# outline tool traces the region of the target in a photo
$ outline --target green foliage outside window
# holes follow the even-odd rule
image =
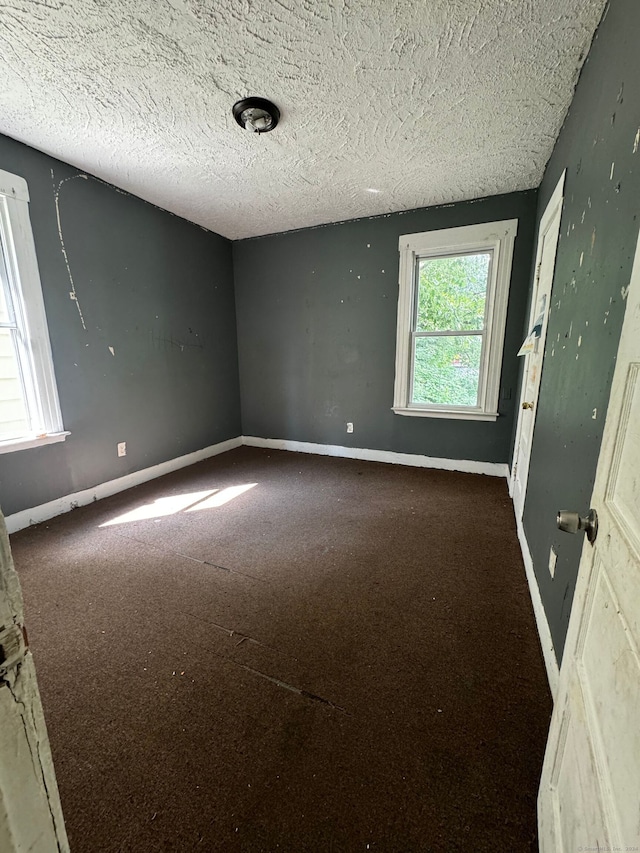
[[[418,264],[418,287],[416,313],[416,332],[453,331],[481,331],[484,327],[486,292],[491,257],[490,252],[470,255],[423,259]],[[462,406],[477,406],[483,335],[478,335],[420,336],[415,337],[414,362],[414,376],[412,402]]]

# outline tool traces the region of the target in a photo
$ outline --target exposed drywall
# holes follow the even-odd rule
[[[43,290],[64,424],[71,433],[66,442],[0,455],[0,503],[6,515],[32,507],[240,435],[236,331],[230,242],[5,137],[0,137],[0,162],[3,169],[26,178],[31,196],[30,212]],[[125,441],[128,455],[117,457],[117,443]]]
[[[236,287],[243,429],[244,435],[497,463],[509,461],[518,368],[516,353],[521,341],[530,269],[536,201],[535,190],[459,204],[359,220],[234,243],[234,271]],[[498,418],[496,423],[401,416],[392,413],[398,290],[398,237],[403,234],[511,218],[519,218],[507,323]],[[347,434],[346,422],[354,423],[354,433]]]
[[[612,0],[598,31],[580,79],[575,98],[549,164],[540,190],[539,209],[540,216],[563,169],[567,168],[564,205],[524,517],[524,524],[544,605],[559,661],[562,655],[583,539],[558,532],[555,523],[557,509],[586,510],[589,506],[601,440],[639,226],[640,206],[640,55],[638,45],[640,6],[635,0]],[[552,544],[558,555],[553,579],[547,567]]]
[[[224,0],[135,0],[52,2],[0,0],[1,42],[0,131],[54,155],[191,220],[233,238],[537,187],[571,99],[579,69],[606,0],[376,0]],[[273,98],[283,114],[274,133],[259,136],[242,131],[232,119],[231,104],[248,94]]]

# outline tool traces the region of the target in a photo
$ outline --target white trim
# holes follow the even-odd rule
[[[27,183],[25,179],[19,176],[14,175],[3,170],[0,170],[0,195],[1,195],[27,202],[30,200]]]
[[[62,431],[62,432],[46,434],[41,436],[27,437],[23,437],[4,441],[0,441],[0,454],[24,450],[64,441],[70,433],[69,431]]]
[[[520,545],[538,632],[539,639],[541,646],[550,689],[554,703],[555,702],[558,690],[559,678],[559,668],[556,657],[553,641],[534,570],[532,559],[521,518],[514,512],[516,520],[517,532]]]
[[[203,449],[95,486],[7,516],[5,520],[9,533],[13,533],[76,508],[110,496],[143,483],[243,445],[380,462],[488,475],[509,478],[508,465],[501,463],[480,462],[472,460],[455,460],[411,454],[292,441],[245,436],[238,436]]]
[[[31,434],[63,432],[64,428],[58,395],[41,282],[29,212],[27,185],[23,178],[0,171],[0,234],[5,252],[6,269],[17,325],[20,331],[19,362],[24,382],[24,400],[30,424]]]
[[[39,425],[48,433],[63,431],[63,423],[57,388],[43,294],[28,206],[27,202],[16,202],[8,211],[10,220],[11,234],[19,278],[21,295],[24,307],[24,323],[29,336],[31,359],[33,364],[37,394],[36,404],[39,416]]]
[[[93,487],[8,516],[5,520],[8,532],[14,533],[27,527],[47,520],[76,508],[99,500],[241,446],[248,446],[378,462],[503,477],[509,481],[509,470],[507,464],[483,462],[472,460],[457,460],[396,452],[247,436],[238,436],[203,449],[124,476]],[[551,692],[555,701],[559,676],[559,672],[549,628],[533,568],[533,564],[521,520],[516,517],[517,531]]]
[[[395,374],[393,412],[404,415],[480,419],[478,415],[492,415],[491,420],[497,411],[513,253],[519,220],[513,219],[400,236],[398,245],[400,254]],[[417,259],[491,250],[493,254],[488,285],[483,350],[479,386],[479,402],[476,408],[418,405],[411,405],[412,345],[416,291],[415,271]]]
[[[472,420],[493,421],[497,420],[499,413],[495,412],[484,412],[479,410],[469,409],[465,410],[447,409],[427,409],[400,407],[393,407],[394,414],[423,417],[429,417]]]
[[[542,216],[538,232],[534,271],[534,278],[531,292],[532,296],[527,331],[531,328],[539,309],[538,303],[540,298],[539,275],[546,238],[552,227],[557,226],[556,242],[554,248],[554,261],[548,286],[546,310],[538,346],[542,347],[543,356],[536,382],[536,396],[531,402],[535,405],[527,413],[527,420],[531,422],[531,444],[533,439],[542,374],[544,367],[544,349],[551,307],[551,298],[552,292],[564,199],[565,169],[560,177]],[[512,470],[509,482],[509,493],[514,502],[516,516],[523,517],[531,455],[527,459],[526,470],[517,472],[522,486],[520,492],[516,493],[516,474],[517,466],[520,462],[519,457],[524,411],[522,407],[527,389],[527,372],[530,366],[529,355],[527,355],[522,373],[518,406],[518,413],[512,463]]]
[[[243,442],[241,437],[236,437],[211,446],[159,464],[95,486],[90,488],[11,515],[5,519],[8,532],[13,533],[34,524],[42,522],[76,508],[110,496],[151,480],[235,448],[241,446]]]
[[[471,460],[457,460],[420,455],[370,449],[347,447],[295,441],[247,436],[242,436],[242,445],[290,451],[403,465],[480,474],[508,478],[509,472],[507,463],[494,463]]]
[[[378,462],[503,477],[509,481],[509,470],[507,464],[483,462],[472,460],[457,460],[396,452],[247,436],[238,436],[194,452],[57,499],[41,505],[12,514],[5,519],[8,532],[14,533],[27,527],[47,520],[76,508],[99,500],[241,446],[248,446]],[[517,531],[551,692],[555,701],[559,677],[559,672],[550,631],[534,572],[531,556],[521,520],[516,517]],[[61,441],[68,432],[56,439]]]
[[[564,187],[566,176],[566,168],[562,173],[546,207],[540,222],[539,232],[543,234],[547,231],[551,222],[555,218],[558,207],[562,208],[564,197]]]

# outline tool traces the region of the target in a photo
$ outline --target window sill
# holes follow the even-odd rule
[[[458,409],[430,409],[414,407],[393,407],[393,412],[398,415],[409,416],[472,420],[485,421],[496,421],[498,417],[498,413],[486,412],[475,410],[466,411]]]
[[[64,441],[71,432],[65,431],[56,433],[52,433],[41,436],[31,436],[18,438],[5,441],[0,441],[0,454],[12,452],[38,447],[45,445]]]

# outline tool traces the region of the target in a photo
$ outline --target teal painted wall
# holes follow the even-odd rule
[[[238,330],[243,432],[247,435],[487,462],[507,463],[510,457],[519,366],[516,354],[520,345],[528,292],[536,209],[536,190],[352,221],[236,242],[233,246]],[[399,263],[398,242],[399,235],[513,218],[518,219],[503,358],[498,420],[494,422],[399,416],[392,412],[394,386]],[[346,434],[346,422],[354,422],[354,434]]]
[[[233,244],[94,180],[69,180],[62,189],[62,217],[80,299],[90,327],[86,335],[78,325],[56,227],[51,168],[57,181],[78,176],[77,170],[0,136],[0,167],[26,177],[32,194],[31,210],[65,422],[74,434],[66,443],[0,457],[0,500],[6,513],[14,512],[244,432],[257,435],[491,461],[508,461],[513,434],[518,366],[514,356],[524,331],[533,235],[536,229],[536,192],[328,226]],[[566,169],[565,199],[524,520],[539,587],[557,652],[561,659],[578,569],[581,540],[557,532],[554,519],[558,508],[585,509],[589,506],[625,305],[622,293],[629,281],[640,217],[640,145],[635,144],[640,127],[640,4],[635,0],[611,0],[597,33],[537,197],[538,222],[562,171]],[[520,221],[504,358],[499,421],[495,424],[402,418],[391,414],[397,285],[397,238],[399,234],[516,216]],[[119,440],[128,440],[130,456],[118,461],[113,449]],[[236,304],[242,380],[242,426],[238,382]],[[554,580],[547,569],[550,546],[559,552]],[[343,431],[347,419],[357,424],[353,437]],[[207,344],[190,347],[194,335],[202,335]]]
[[[576,93],[540,187],[538,214],[540,218],[561,174],[566,168],[565,199],[551,302],[551,308],[524,516],[524,525],[558,661],[562,656],[582,546],[581,538],[558,532],[555,523],[557,509],[586,510],[590,503],[625,306],[622,290],[628,285],[638,236],[640,208],[640,49],[640,4],[635,0],[612,0],[601,22],[579,80]],[[553,580],[548,570],[549,551],[552,544],[559,554]]]
[[[5,515],[23,510],[234,437],[241,432],[231,242],[79,172],[72,167],[13,140],[0,136],[0,169],[25,177],[31,194],[30,213],[41,278],[64,424],[71,433],[66,442],[0,455],[0,504]],[[69,296],[71,288],[58,231],[53,187],[59,187],[60,218],[66,250],[86,328],[82,326],[76,303]],[[117,458],[116,447],[119,441],[127,441],[127,457]]]

